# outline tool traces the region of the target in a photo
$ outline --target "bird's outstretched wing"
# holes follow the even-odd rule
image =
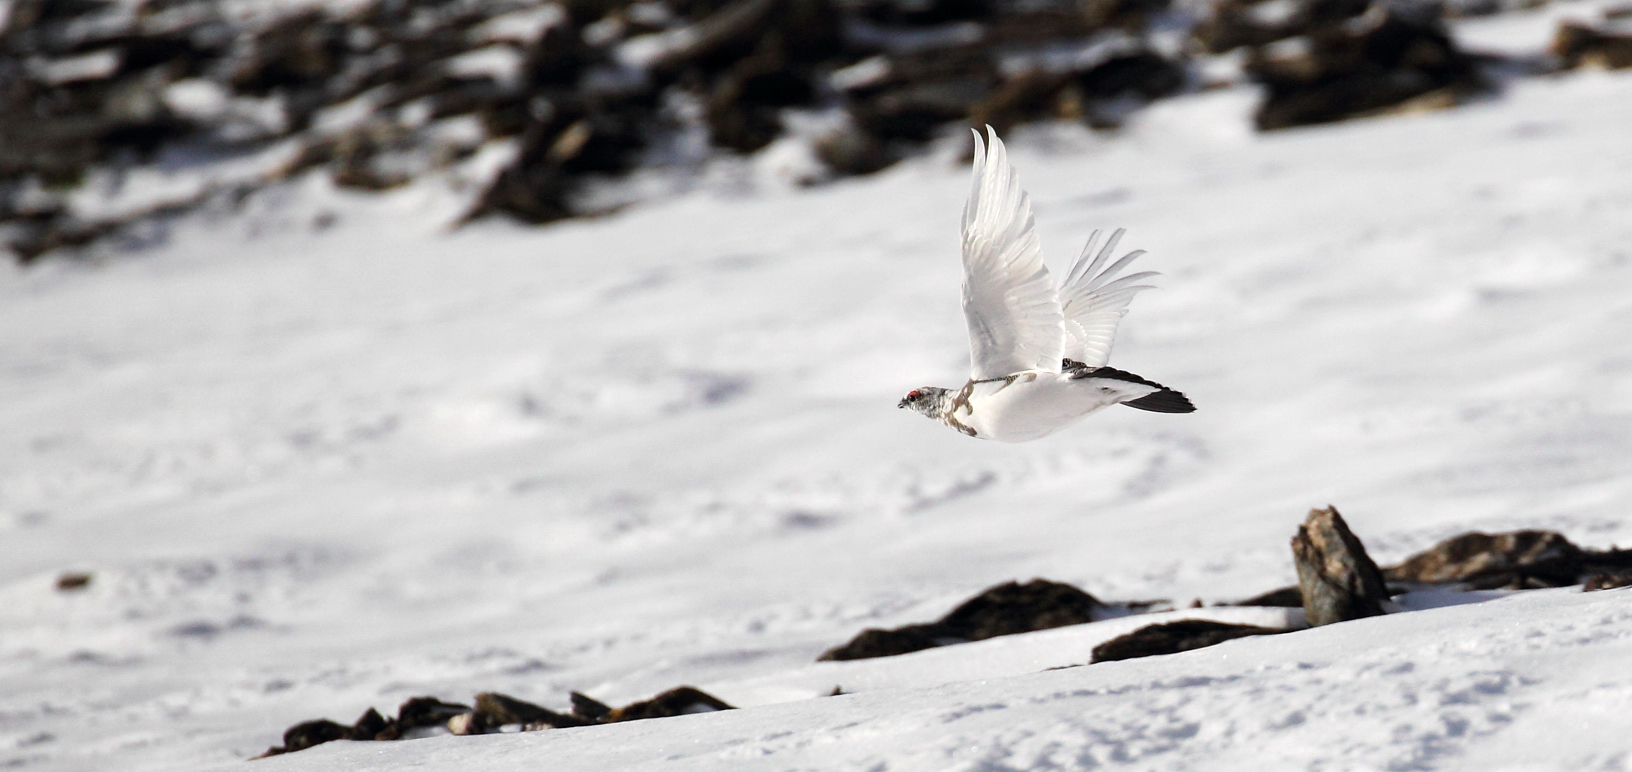
[[[1144,250],[1133,251],[1104,268],[1125,231],[1117,229],[1096,253],[1101,231],[1093,233],[1059,292],[1065,331],[1065,356],[1091,367],[1100,367],[1107,363],[1118,324],[1135,294],[1153,286],[1138,283],[1159,274],[1153,272],[1141,272],[1118,278],[1117,274],[1142,254]]]
[[[1043,263],[1027,194],[1021,190],[1001,141],[989,127],[990,143],[984,146],[976,131],[972,188],[963,216],[962,251],[964,272],[962,302],[969,330],[973,380],[999,378],[1025,370],[1060,371],[1065,338],[1060,298]]]

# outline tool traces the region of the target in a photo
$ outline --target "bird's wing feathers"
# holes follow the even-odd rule
[[[1107,363],[1118,324],[1135,294],[1153,286],[1138,283],[1159,274],[1152,272],[1141,272],[1118,278],[1117,274],[1145,251],[1133,251],[1102,270],[1125,231],[1117,229],[1096,254],[1101,232],[1094,231],[1059,292],[1065,331],[1065,356],[1091,367],[1100,367]]]
[[[989,145],[985,147],[976,131],[972,189],[963,217],[962,248],[964,275],[962,299],[970,336],[973,380],[999,378],[1024,370],[1060,371],[1066,337],[1060,297],[1043,262],[1034,228],[1029,196],[1021,190],[1001,140],[992,131]]]

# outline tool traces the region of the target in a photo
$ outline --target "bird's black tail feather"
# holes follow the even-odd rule
[[[1138,399],[1122,403],[1127,406],[1152,412],[1171,413],[1189,413],[1197,410],[1184,394],[1132,373],[1109,367],[1092,368],[1082,363],[1067,359],[1063,363],[1063,370],[1069,373],[1073,379],[1100,378],[1119,380],[1155,387],[1160,390]]]
[[[1133,401],[1121,403],[1127,406],[1147,411],[1165,413],[1190,413],[1197,410],[1184,394],[1164,387],[1162,390]]]

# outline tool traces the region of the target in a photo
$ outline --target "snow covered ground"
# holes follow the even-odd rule
[[[871,661],[811,664],[862,628],[931,620],[987,585],[1037,576],[1074,583],[1104,599],[1232,600],[1291,582],[1289,538],[1309,507],[1335,503],[1381,563],[1467,529],[1555,528],[1586,547],[1632,542],[1632,144],[1632,75],[1589,72],[1519,82],[1499,98],[1450,111],[1262,135],[1249,132],[1250,90],[1209,92],[1156,104],[1117,137],[1052,126],[1018,130],[1010,145],[1050,260],[1060,266],[1095,227],[1126,227],[1165,287],[1136,301],[1111,362],[1187,392],[1200,412],[1176,417],[1116,409],[1044,441],[1015,446],[973,441],[894,407],[910,387],[960,384],[967,372],[955,230],[968,184],[954,145],[876,176],[805,190],[775,188],[773,169],[728,169],[701,191],[606,218],[533,230],[489,222],[451,232],[456,201],[430,181],[377,198],[336,192],[320,180],[253,199],[247,213],[185,222],[150,250],[0,273],[0,766],[33,770],[239,769],[295,722],[325,716],[344,722],[424,693],[458,701],[492,689],[562,710],[572,689],[618,704],[691,683],[748,710],[576,730],[327,746],[257,763],[255,769],[1015,769],[1627,769],[1632,753],[1632,593],[1548,590],[1227,644],[1187,654],[1070,669],[1098,642],[1151,620],[1123,619]],[[1287,621],[1278,609],[1208,609],[1200,615],[1261,623]],[[52,589],[63,570],[95,572],[82,592]]]

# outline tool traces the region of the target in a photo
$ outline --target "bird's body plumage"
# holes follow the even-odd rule
[[[1194,409],[1183,395],[1132,374],[1106,367],[1117,324],[1136,293],[1150,286],[1139,282],[1156,274],[1147,272],[1121,277],[1119,272],[1144,252],[1138,251],[1109,262],[1123,231],[1117,230],[1100,249],[1096,230],[1061,287],[1056,288],[1042,260],[1029,200],[1007,159],[1004,145],[993,132],[985,145],[977,131],[972,188],[963,216],[962,249],[964,272],[962,295],[971,348],[971,378],[961,390],[927,387],[912,391],[898,406],[912,409],[973,437],[1018,443],[1046,436],[1101,408],[1120,403],[1158,412],[1188,412]]]

